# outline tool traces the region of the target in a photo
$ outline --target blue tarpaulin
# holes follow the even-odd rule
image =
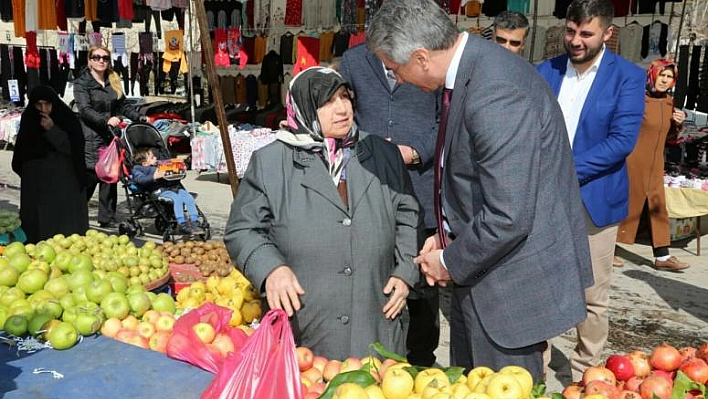
[[[66,399],[94,399],[98,398],[125,399],[145,398],[152,399],[194,399],[200,397],[215,375],[190,365],[170,358],[164,354],[133,346],[102,336],[86,337],[71,349],[60,351],[52,349],[45,349],[32,353],[19,352],[9,345],[0,342],[0,398],[5,399],[47,398]],[[50,372],[36,374],[32,372],[38,368],[55,371],[64,377],[58,379]]]

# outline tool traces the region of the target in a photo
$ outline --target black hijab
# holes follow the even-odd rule
[[[83,186],[86,182],[86,170],[84,154],[84,137],[80,122],[76,114],[61,100],[56,92],[49,86],[43,85],[34,88],[30,93],[28,104],[21,116],[20,126],[14,149],[12,164],[13,171],[21,176],[22,166],[27,161],[46,157],[53,149],[48,140],[44,137],[45,131],[40,122],[40,113],[36,106],[40,100],[52,102],[52,111],[49,115],[53,121],[55,126],[66,132],[69,138],[72,162],[76,176]]]

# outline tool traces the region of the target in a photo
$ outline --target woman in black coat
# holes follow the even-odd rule
[[[28,242],[34,243],[49,238],[58,233],[69,235],[75,233],[84,234],[88,228],[88,211],[85,199],[85,188],[86,180],[84,156],[84,139],[80,123],[77,117],[50,86],[40,86],[33,89],[29,96],[29,103],[22,115],[12,161],[12,170],[21,177],[20,217]]]
[[[117,198],[117,184],[112,184],[101,182],[96,175],[94,168],[97,161],[99,148],[107,146],[111,141],[113,137],[112,129],[118,127],[122,119],[126,117],[134,121],[140,119],[139,113],[126,105],[125,96],[122,89],[120,78],[111,68],[111,54],[109,50],[103,47],[94,47],[89,50],[88,59],[88,65],[74,82],[74,97],[78,110],[85,137],[85,157],[88,183],[87,190],[87,199],[91,199],[97,185],[99,185],[99,199],[98,222],[101,227],[114,227]]]

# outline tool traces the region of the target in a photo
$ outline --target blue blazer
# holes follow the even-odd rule
[[[597,73],[582,109],[572,147],[582,200],[592,220],[597,227],[603,227],[620,222],[626,218],[628,210],[628,177],[626,169],[625,159],[634,147],[643,118],[646,75],[642,69],[610,51],[606,48]],[[562,55],[540,64],[537,69],[546,80],[557,97],[567,68],[568,55]]]

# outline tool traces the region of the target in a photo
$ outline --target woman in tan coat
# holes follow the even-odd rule
[[[668,134],[675,135],[686,117],[683,112],[674,109],[672,97],[666,93],[674,86],[677,75],[677,66],[672,60],[660,59],[653,62],[648,69],[644,118],[635,147],[626,160],[629,178],[629,214],[619,227],[617,241],[621,243],[634,244],[640,219],[644,214],[648,215],[653,253],[655,258],[654,267],[661,270],[676,271],[686,269],[689,265],[670,255],[668,248],[670,244],[669,219],[666,204],[663,179],[664,163],[664,147]],[[615,257],[615,265],[620,266],[621,262]]]

